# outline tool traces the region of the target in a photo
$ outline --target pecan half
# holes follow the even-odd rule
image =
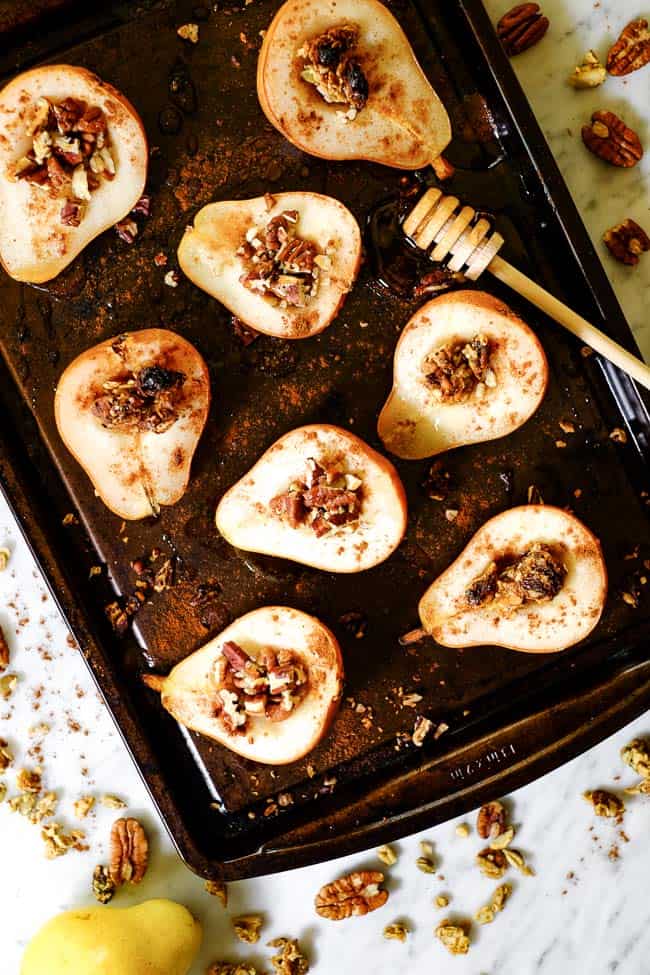
[[[482,839],[495,838],[504,832],[506,825],[506,812],[505,808],[501,802],[495,800],[485,804],[480,809],[477,818],[477,832]]]
[[[617,116],[613,112],[600,110],[593,113],[591,117],[591,124],[582,126],[582,138],[585,145],[592,153],[612,165],[623,168],[630,168],[637,164],[643,155],[643,147],[637,134],[631,129]]]
[[[147,837],[141,824],[135,818],[121,818],[114,823],[111,831],[109,875],[116,888],[126,883],[137,884],[141,882],[147,870],[149,849]]]
[[[621,33],[618,39],[610,50],[607,57],[606,66],[609,73],[615,76],[623,76],[640,69],[650,62],[650,31],[648,27],[648,21],[642,18],[638,18],[629,23]]]
[[[621,223],[607,230],[602,239],[614,258],[623,263],[632,266],[636,266],[642,253],[650,250],[650,238],[640,226],[633,220],[629,218]]]
[[[497,25],[497,33],[506,52],[510,57],[521,53],[539,42],[548,30],[550,20],[541,13],[539,3],[523,3],[514,7],[501,18]]]
[[[388,899],[388,892],[380,887],[384,880],[384,875],[379,871],[364,870],[354,872],[322,887],[316,896],[315,903],[316,911],[320,916],[332,920],[339,920],[354,916],[362,916],[383,906]]]

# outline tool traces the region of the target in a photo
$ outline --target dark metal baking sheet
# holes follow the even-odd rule
[[[131,751],[184,858],[204,875],[245,876],[326,858],[435,821],[476,802],[488,788],[517,784],[563,760],[650,704],[647,642],[649,606],[640,578],[650,550],[647,498],[648,404],[627,381],[494,281],[480,283],[519,311],[541,336],[552,369],[548,394],[536,417],[507,439],[455,451],[443,457],[453,485],[446,503],[431,502],[423,488],[428,462],[397,463],[409,496],[410,520],[406,541],[389,561],[353,580],[234,550],[215,534],[215,502],[277,436],[307,421],[338,422],[376,445],[375,418],[389,387],[396,336],[420,302],[388,291],[377,278],[404,274],[383,238],[402,197],[417,180],[375,164],[327,164],[297,151],[265,122],[255,96],[256,47],[277,3],[264,1],[214,10],[164,3],[139,8],[107,4],[80,21],[70,17],[28,51],[21,41],[0,56],[4,74],[44,57],[84,65],[117,85],[138,107],[150,137],[152,213],[132,247],[108,232],[53,283],[37,289],[0,278],[0,345],[3,355],[1,462],[3,488],[14,505]],[[440,0],[419,6],[400,0],[390,4],[451,113],[455,136],[448,155],[459,168],[449,190],[494,215],[511,260],[630,348],[634,342],[561,178],[478,0]],[[63,448],[53,424],[52,399],[58,375],[75,354],[111,335],[152,324],[175,328],[197,346],[210,366],[214,402],[184,499],[158,519],[123,526],[94,496],[87,478]],[[558,656],[529,656],[491,647],[453,652],[427,641],[404,651],[397,638],[417,624],[417,598],[489,516],[525,499],[532,484],[547,502],[570,507],[602,538],[610,576],[610,596],[601,626],[587,642]],[[253,196],[270,189],[312,189],[343,199],[366,228],[367,262],[337,321],[321,336],[295,344],[263,337],[243,344],[224,309],[181,277],[178,289],[166,288],[153,256],[163,250],[174,268],[176,244],[197,208],[210,200]],[[271,601],[310,610],[334,628],[345,650],[347,700],[326,741],[304,761],[276,770],[250,764],[209,741],[182,731],[142,686],[139,675],[149,667],[164,672],[242,612]],[[105,603],[134,589],[131,562],[156,546],[176,559],[176,584],[151,599],[136,617],[135,632],[117,640],[103,614]],[[418,710],[451,729],[421,751],[395,744],[397,734],[411,730],[416,712],[399,704],[399,688],[423,695]],[[201,43],[190,49],[175,36],[178,24],[201,17]],[[340,621],[350,611],[367,617],[366,635],[358,640]],[[615,425],[628,429],[628,445],[613,443],[608,434]],[[294,805],[276,811],[275,798],[290,791]],[[577,433],[563,434],[560,419],[574,422]],[[622,592],[639,593],[635,608],[623,600]],[[68,512],[77,514],[80,524],[62,525]],[[104,565],[103,575],[88,578],[92,565]],[[445,508],[459,509],[457,520],[448,522]]]

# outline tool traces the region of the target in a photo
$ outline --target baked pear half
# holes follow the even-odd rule
[[[225,493],[217,507],[216,524],[223,537],[237,548],[287,559],[330,572],[351,573],[366,570],[384,561],[398,546],[406,530],[407,504],[404,488],[392,464],[352,433],[332,425],[315,424],[296,429],[283,436],[268,449],[246,475]]]
[[[17,76],[0,93],[0,259],[7,272],[18,281],[44,283],[59,274],[95,237],[128,215],[142,194],[147,176],[148,147],[144,127],[135,109],[120,92],[84,68],[62,64],[35,68]]]
[[[312,155],[334,160],[363,159],[410,171],[436,161],[451,140],[451,125],[445,108],[423,72],[399,23],[383,4],[375,0],[288,0],[279,10],[266,32],[258,61],[257,88],[260,104],[270,122],[294,145]]]
[[[192,458],[207,419],[210,401],[210,387],[207,366],[199,353],[188,341],[166,329],[147,329],[117,336],[85,351],[68,366],[61,377],[55,395],[55,419],[63,442],[91,479],[96,493],[111,510],[122,519],[133,520],[158,515],[162,506],[174,505],[183,495],[189,480]]]
[[[494,645],[531,653],[549,653],[563,650],[583,640],[596,626],[602,614],[607,594],[607,573],[599,541],[585,525],[569,512],[552,506],[526,505],[508,510],[494,517],[481,527],[453,563],[433,582],[420,601],[419,612],[423,626],[436,642],[448,647]]]
[[[462,290],[440,296],[426,303],[413,315],[402,332],[395,351],[393,387],[378,419],[378,433],[388,451],[403,459],[427,458],[458,446],[504,437],[519,427],[536,411],[544,396],[548,379],[548,365],[542,346],[533,331],[503,303],[483,292]]]
[[[361,260],[361,235],[356,219],[342,203],[322,194],[307,192],[287,192],[245,200],[215,202],[204,207],[197,213],[193,225],[187,228],[178,249],[179,265],[191,281],[225,305],[234,315],[259,332],[286,339],[307,338],[320,332],[332,322],[356,278]]]
[[[289,607],[270,606],[257,609],[237,619],[220,634],[176,666],[166,678],[148,675],[143,678],[147,686],[160,693],[162,706],[182,725],[216,741],[249,760],[271,765],[282,765],[297,761],[314,748],[325,735],[337,711],[341,696],[344,676],[340,647],[332,632],[315,617]]]

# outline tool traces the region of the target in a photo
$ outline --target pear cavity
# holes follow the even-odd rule
[[[337,527],[354,525],[361,513],[363,480],[356,475],[344,471],[341,464],[323,466],[313,458],[308,458],[304,479],[292,481],[287,490],[272,499],[269,506],[272,513],[286,522],[294,529],[307,524],[318,538]]]
[[[366,104],[369,92],[369,86],[360,61],[355,52],[359,42],[359,31],[354,25],[344,23],[328,30],[304,43],[297,53],[303,60],[301,79],[314,86],[326,103],[333,104],[342,104],[348,107],[342,115],[348,121],[353,121]]]
[[[426,379],[436,399],[449,403],[466,401],[474,392],[478,395],[484,394],[486,388],[495,388],[497,383],[494,371],[490,366],[490,357],[493,350],[493,344],[483,333],[472,337],[468,343],[463,339],[450,341],[430,352],[425,358],[423,367]]]
[[[452,647],[495,645],[525,652],[554,652],[565,649],[583,640],[598,623],[604,607],[607,591],[607,573],[598,540],[573,514],[551,506],[527,505],[506,511],[492,518],[480,528],[454,562],[431,585],[420,601],[419,612],[424,627],[440,645]]]
[[[26,111],[32,116],[26,132],[32,143],[27,152],[8,168],[9,178],[16,181],[24,180],[61,201],[60,222],[66,226],[79,227],[92,193],[104,180],[112,181],[116,174],[116,163],[113,155],[107,117],[102,108],[69,96],[60,101],[52,101],[41,95]]]

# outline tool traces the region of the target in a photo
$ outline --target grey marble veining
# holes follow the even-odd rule
[[[470,815],[471,837],[460,839],[451,822],[423,834],[433,842],[439,873],[432,877],[415,870],[418,836],[396,844],[400,859],[390,872],[388,906],[373,915],[337,924],[318,920],[311,904],[320,885],[353,868],[378,864],[372,851],[337,862],[231,886],[231,912],[258,911],[265,915],[264,939],[281,935],[301,936],[312,958],[313,970],[324,975],[393,975],[397,971],[428,975],[642,975],[650,973],[650,799],[630,800],[624,828],[628,843],[613,824],[595,819],[580,794],[585,788],[632,783],[633,775],[619,763],[619,747],[635,734],[650,733],[650,714],[571,763],[514,794],[510,799],[518,846],[530,857],[536,877],[513,876],[514,896],[492,926],[473,926],[473,944],[467,957],[451,958],[433,938],[433,929],[443,916],[469,918],[489,897],[496,883],[478,876],[472,860],[480,845]],[[66,631],[4,504],[0,503],[0,544],[12,548],[11,568],[0,576],[0,621],[12,636],[13,659],[22,684],[10,703],[0,702],[0,735],[12,739],[19,765],[30,762],[27,728],[42,720],[53,726],[43,745],[46,784],[61,794],[61,821],[73,826],[72,802],[84,793],[114,792],[129,798],[129,811],[143,820],[153,840],[151,870],[137,892],[122,892],[116,906],[165,895],[186,903],[204,921],[205,945],[193,975],[200,975],[215,958],[250,958],[269,971],[267,952],[233,945],[228,916],[176,858],[106,711],[97,697],[79,655],[66,641]],[[631,215],[650,230],[648,157],[631,173],[612,169],[590,156],[581,144],[579,129],[596,107],[617,110],[650,145],[649,118],[650,67],[626,80],[611,79],[594,92],[574,92],[564,80],[588,47],[603,55],[623,24],[642,11],[631,1],[543,0],[552,26],[543,44],[515,60],[516,69],[562,169],[641,346],[650,357],[650,330],[647,326],[650,280],[650,254],[633,272],[613,262],[599,242],[605,228]],[[22,947],[37,927],[57,910],[90,902],[90,879],[95,863],[106,860],[106,838],[115,813],[99,807],[85,823],[92,852],[45,861],[38,830],[0,806],[0,889],[1,975],[18,975]],[[406,945],[382,940],[383,925],[399,918],[407,920],[414,930]],[[434,896],[445,892],[452,901],[444,912],[434,907]],[[486,0],[495,20],[509,4]]]

